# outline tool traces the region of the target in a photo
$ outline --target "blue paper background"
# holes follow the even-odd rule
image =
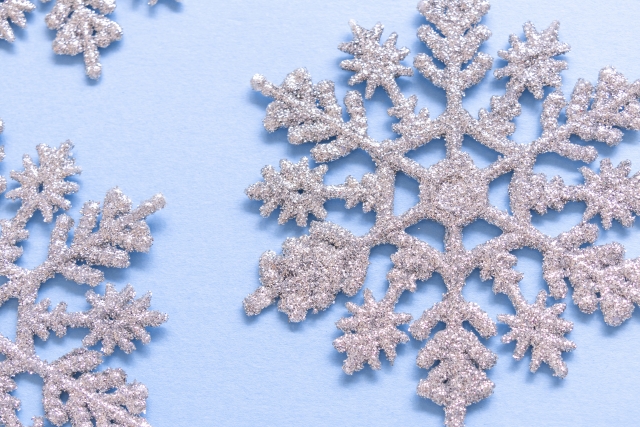
[[[116,184],[137,203],[161,190],[169,205],[149,221],[157,241],[149,254],[134,255],[131,269],[107,272],[107,278],[120,288],[131,282],[139,292],[153,291],[153,308],[169,313],[169,323],[152,331],[153,342],[128,356],[119,351],[108,359],[108,366],[121,366],[149,388],[148,419],[153,426],[442,425],[442,409],[415,394],[416,384],[428,373],[414,365],[420,342],[400,346],[394,367],[385,361],[380,372],[365,369],[349,377],[340,370],[344,356],[333,349],[331,341],[340,335],[333,322],[346,314],[343,295],[331,309],[294,325],[272,307],[252,319],[243,314],[241,300],[258,286],[257,262],[263,250],[278,250],[284,238],[306,233],[290,221],[285,227],[257,215],[260,203],[247,200],[243,189],[260,179],[260,168],[284,158],[297,161],[311,146],[290,146],[283,130],[270,135],[260,125],[268,100],[250,90],[249,79],[258,71],[277,84],[294,68],[306,66],[315,80],[334,79],[341,100],[351,74],[337,65],[348,56],[336,50],[337,43],[351,39],[347,21],[352,18],[369,28],[379,21],[385,24],[385,38],[392,30],[400,34],[398,45],[409,47],[414,55],[425,50],[414,34],[424,19],[415,11],[415,0],[353,1],[344,0],[272,2],[252,0],[237,2],[190,0],[182,6],[166,0],[149,10],[143,0],[121,1],[114,18],[126,30],[123,40],[102,51],[103,77],[97,84],[85,78],[81,58],[56,57],[49,48],[54,35],[42,22],[51,4],[39,4],[12,46],[0,41],[0,114],[7,128],[0,139],[8,154],[0,173],[20,168],[21,153],[34,154],[37,143],[56,145],[69,138],[76,144],[76,159],[85,171],[77,178],[82,190],[72,197],[74,218],[84,200],[99,199]],[[566,356],[570,372],[566,380],[555,379],[545,365],[535,376],[528,371],[529,355],[519,363],[510,358],[514,345],[502,345],[496,336],[487,342],[500,358],[488,375],[496,384],[494,396],[468,409],[468,426],[636,425],[640,412],[636,397],[640,391],[640,314],[616,329],[604,325],[601,314],[583,315],[571,303],[564,316],[576,324],[570,336],[578,350]],[[493,0],[491,12],[484,20],[494,35],[481,49],[495,57],[497,50],[508,48],[508,34],[522,35],[521,25],[530,19],[541,30],[557,19],[561,22],[561,40],[572,44],[562,90],[568,95],[580,76],[594,82],[602,66],[614,65],[630,79],[640,78],[637,20],[640,16],[640,2],[628,0],[614,2],[562,0]],[[505,296],[493,296],[491,285],[472,275],[464,296],[480,304],[492,317],[512,310]],[[435,277],[401,300],[398,308],[417,317],[439,299],[445,286]],[[418,74],[402,83],[406,94],[416,93],[434,117],[444,110],[442,93]],[[542,287],[541,258],[537,252],[522,250],[517,268],[527,274],[522,287],[530,302]],[[69,302],[71,310],[85,309],[84,288],[58,278],[43,287],[42,296]],[[372,136],[391,137],[388,101],[379,88],[374,99],[366,103]],[[375,248],[366,283],[378,299],[383,293],[393,247]],[[555,235],[580,221],[583,205],[571,204],[561,213],[550,213],[534,220],[545,232]],[[340,202],[330,202],[328,218],[363,234],[375,219],[357,207],[348,212]],[[527,93],[515,140],[528,142],[538,135],[541,104]],[[30,266],[43,260],[50,227],[37,219],[33,222],[22,265]],[[21,374],[17,394],[23,400],[22,421],[40,413],[40,379]],[[580,163],[542,155],[535,169],[551,176],[559,173],[567,183],[581,182]],[[348,173],[358,178],[373,168],[369,159],[357,154],[330,165],[327,182],[341,182]],[[468,92],[464,103],[471,113],[488,106],[491,95],[504,93],[504,82],[490,78]],[[599,153],[614,160],[632,159],[634,173],[640,165],[640,137],[628,132],[624,142],[614,149],[598,144]],[[621,241],[630,257],[640,256],[640,224],[626,230],[616,223],[598,242]],[[82,340],[80,332],[38,343],[38,353],[51,361]],[[417,185],[407,178],[398,179],[397,208],[401,212],[417,201]],[[495,235],[496,229],[476,223],[465,233],[465,243],[473,246]],[[16,305],[9,302],[0,308],[0,332],[13,337]],[[424,164],[436,163],[445,151],[437,141],[415,155]],[[508,179],[503,177],[492,184],[491,201],[505,209]],[[482,166],[491,160],[493,155],[470,141],[464,144]],[[415,231],[434,245],[443,233],[437,226]],[[17,204],[3,200],[0,215],[8,218]]]

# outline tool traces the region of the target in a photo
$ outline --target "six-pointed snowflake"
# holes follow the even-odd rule
[[[491,35],[488,28],[478,23],[490,8],[487,0],[421,0],[417,9],[430,23],[419,28],[417,37],[429,47],[433,55],[417,54],[413,65],[426,78],[446,92],[448,106],[443,114],[433,119],[425,108],[416,113],[417,97],[405,97],[395,79],[412,75],[412,69],[401,64],[410,51],[396,48],[396,33],[381,44],[382,24],[368,30],[350,22],[354,39],[338,48],[354,57],[341,63],[342,68],[355,72],[349,84],[366,83],[365,98],[370,98],[380,85],[394,104],[387,113],[399,120],[392,127],[399,137],[378,142],[368,135],[363,97],[359,91],[348,91],[344,101],[349,118],[345,121],[331,81],[313,83],[306,69],[294,70],[279,87],[257,74],[252,81],[253,88],[274,99],[263,122],[268,132],[287,127],[290,143],[317,142],[311,153],[317,163],[328,163],[361,148],[370,155],[377,169],[359,181],[349,176],[343,185],[323,185],[327,164],[311,169],[306,157],[296,164],[283,160],[280,172],[269,166],[263,170],[264,181],[247,188],[249,198],[265,201],[260,213],[266,216],[280,206],[280,224],[295,217],[298,225],[305,226],[310,213],[320,220],[311,223],[309,235],[285,240],[281,256],[269,251],[260,258],[260,287],[243,301],[247,314],[254,315],[276,301],[291,321],[303,321],[309,310],[316,312],[330,307],[339,291],[352,296],[363,287],[370,249],[386,243],[396,246],[387,294],[377,303],[368,290],[363,305],[347,304],[352,315],[336,323],[345,334],[333,342],[338,351],[348,353],[343,369],[350,374],[367,364],[378,370],[380,349],[393,361],[396,345],[409,339],[398,327],[410,321],[410,315],[393,312],[399,297],[436,272],[442,276],[448,290],[441,300],[408,328],[415,339],[428,340],[437,322],[445,323],[420,352],[416,364],[431,371],[418,387],[418,394],[444,406],[446,426],[463,426],[467,406],[491,395],[494,385],[484,372],[496,364],[497,356],[482,344],[477,335],[462,326],[466,321],[485,339],[497,333],[494,321],[476,304],[466,301],[461,292],[468,276],[478,267],[483,280],[493,279],[495,292],[508,295],[516,314],[498,316],[512,330],[503,337],[504,342],[517,341],[514,357],[520,360],[528,349],[532,348],[531,370],[535,372],[544,361],[558,377],[568,375],[561,353],[576,348],[565,336],[574,324],[561,318],[565,304],[546,305],[547,293],[542,291],[533,305],[525,300],[518,285],[523,275],[512,268],[518,259],[511,252],[527,246],[542,252],[544,278],[554,299],[566,297],[568,281],[574,289],[573,300],[583,312],[591,313],[599,307],[607,324],[617,326],[630,317],[640,298],[640,259],[625,260],[621,244],[593,245],[599,230],[589,220],[598,214],[607,229],[614,219],[629,227],[640,210],[640,175],[631,176],[628,161],[614,167],[607,158],[601,162],[599,174],[584,167],[584,185],[570,186],[532,171],[538,155],[552,153],[589,163],[598,156],[594,147],[572,143],[571,136],[615,145],[622,139],[621,129],[640,129],[640,81],[631,84],[613,68],[602,69],[596,86],[579,80],[568,102],[559,89],[566,62],[553,58],[569,51],[569,46],[558,40],[558,22],[540,32],[530,23],[524,24],[525,40],[511,36],[511,49],[497,53],[508,64],[494,73],[497,78],[508,78],[505,94],[491,98],[491,108],[473,116],[463,106],[464,91],[479,83],[493,66],[493,59],[478,49]],[[526,89],[540,100],[549,86],[556,88],[544,99],[542,117],[543,135],[528,144],[519,144],[508,138],[516,130],[513,121],[521,112],[519,100]],[[367,234],[359,238],[341,226],[325,221],[324,203],[330,199],[344,199],[349,209],[361,202],[364,210],[376,212],[376,222]],[[549,208],[560,210],[570,201],[583,201],[587,208],[581,223],[556,237],[546,236],[532,225],[532,210],[542,214]],[[394,183],[399,171],[419,182],[419,202],[403,214],[394,215]],[[445,226],[445,250],[441,252],[406,232],[407,228],[427,218]],[[480,218],[502,230],[502,234],[468,251],[462,244],[462,228]],[[430,167],[423,167],[406,154],[440,137],[446,141],[446,158]],[[509,188],[511,214],[488,203],[489,183],[507,173],[513,173]],[[481,169],[460,147],[466,135],[500,154],[498,160]]]
[[[10,393],[18,387],[12,378],[26,372],[40,376],[44,382],[43,391],[44,417],[34,417],[33,427],[43,427],[46,419],[59,427],[68,422],[75,426],[150,426],[141,415],[146,409],[147,388],[136,381],[127,384],[125,372],[121,369],[95,370],[103,363],[103,356],[112,354],[116,346],[128,354],[136,349],[133,340],[149,343],[151,337],[145,328],[162,324],[168,319],[165,314],[149,310],[151,294],[136,299],[134,289],[129,285],[119,292],[112,284],[107,284],[104,296],[88,290],[86,297],[92,309],[82,312],[69,312],[63,301],[50,310],[50,300],[46,298],[38,302],[39,290],[44,283],[58,275],[81,285],[98,286],[105,278],[99,267],[125,268],[129,266],[129,253],[149,251],[153,240],[145,218],[164,207],[165,201],[160,193],[133,209],[129,199],[116,187],[108,192],[102,204],[90,201],[84,204],[78,225],[66,214],[55,214],[59,209],[67,210],[72,206],[65,196],[78,190],[79,185],[65,179],[81,172],[70,153],[73,144],[67,141],[58,148],[38,145],[39,162],[26,155],[23,160],[24,171],[12,171],[11,176],[20,185],[6,194],[8,198],[21,200],[14,218],[0,220],[0,275],[8,280],[0,288],[0,306],[11,299],[18,299],[16,338],[12,340],[0,334],[0,408],[0,424],[12,427],[22,426],[16,414],[21,402]],[[16,264],[22,253],[20,242],[28,238],[27,224],[36,212],[40,211],[46,223],[55,220],[46,260],[31,270]],[[65,335],[68,328],[85,328],[89,331],[82,343],[84,347],[75,349],[51,363],[40,358],[35,351],[35,336],[47,341],[50,330],[60,337]],[[0,178],[0,191],[6,190],[6,180]],[[89,348],[101,342],[100,352]],[[5,156],[0,146],[0,160]]]

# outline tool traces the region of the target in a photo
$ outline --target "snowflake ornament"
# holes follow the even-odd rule
[[[127,268],[130,252],[148,252],[153,241],[145,218],[164,207],[164,197],[159,194],[133,209],[129,199],[116,187],[108,192],[101,207],[99,202],[86,202],[81,211],[81,217],[75,228],[73,219],[58,210],[67,210],[72,206],[65,196],[78,191],[78,184],[65,179],[81,172],[70,153],[73,144],[67,141],[56,148],[38,145],[39,162],[26,155],[23,160],[24,170],[11,172],[11,176],[20,185],[5,195],[21,202],[14,218],[0,220],[0,274],[8,280],[0,288],[0,306],[11,299],[18,299],[16,340],[0,335],[0,353],[5,357],[0,363],[0,424],[13,427],[23,426],[16,414],[21,402],[10,393],[17,388],[14,376],[27,372],[42,377],[44,417],[33,417],[33,427],[44,427],[45,419],[57,426],[70,422],[74,426],[97,425],[150,426],[141,415],[145,411],[148,392],[144,385],[135,381],[128,383],[123,369],[95,370],[103,363],[103,356],[112,354],[117,346],[127,354],[135,350],[134,339],[148,344],[151,337],[145,328],[160,325],[167,320],[166,314],[149,310],[151,297],[150,293],[136,300],[134,288],[129,285],[119,292],[112,284],[107,284],[104,296],[89,290],[85,296],[92,309],[82,312],[68,312],[64,301],[50,309],[51,301],[47,298],[38,301],[40,287],[57,275],[74,282],[95,287],[105,279],[100,267]],[[25,226],[39,210],[45,222],[55,221],[51,236],[46,260],[31,270],[15,264],[23,252],[19,243],[30,236]],[[82,342],[83,347],[75,349],[52,362],[39,358],[35,348],[35,336],[46,342],[51,331],[61,338],[69,328],[87,328],[88,333]],[[0,190],[6,190],[6,181],[2,177]],[[99,343],[102,348],[98,351],[89,348]],[[0,160],[5,154],[0,150]]]
[[[495,322],[476,304],[465,300],[462,293],[467,277],[479,268],[482,280],[493,280],[493,292],[508,295],[516,314],[497,317],[511,328],[502,341],[516,343],[514,357],[519,360],[532,348],[531,372],[548,363],[555,376],[565,377],[568,371],[561,354],[576,348],[565,336],[574,325],[561,317],[566,304],[547,305],[548,292],[542,291],[532,305],[526,301],[518,284],[524,276],[513,268],[518,259],[511,252],[528,246],[543,254],[543,274],[551,297],[564,298],[571,283],[574,301],[585,314],[601,309],[606,323],[615,327],[629,318],[640,299],[640,259],[624,260],[624,248],[617,243],[594,246],[599,228],[588,221],[598,214],[605,229],[615,220],[628,227],[640,210],[640,174],[630,175],[629,161],[614,167],[609,159],[602,160],[599,173],[583,167],[584,185],[566,185],[560,177],[550,178],[532,171],[538,155],[552,153],[591,164],[598,156],[594,146],[572,143],[571,136],[615,146],[623,137],[621,129],[640,130],[640,81],[631,84],[611,66],[602,70],[596,85],[580,80],[568,101],[561,92],[561,72],[568,64],[554,57],[569,52],[569,46],[558,40],[558,22],[539,32],[530,22],[524,25],[525,41],[511,35],[511,49],[497,53],[508,65],[495,71],[495,77],[508,79],[504,95],[491,97],[490,110],[482,109],[475,117],[462,106],[464,91],[479,83],[493,66],[493,58],[478,49],[491,36],[489,29],[479,23],[490,7],[487,0],[422,0],[417,9],[431,24],[419,27],[418,38],[428,46],[433,56],[422,53],[414,57],[414,68],[447,94],[447,110],[433,119],[426,108],[416,112],[417,97],[403,95],[395,79],[414,74],[403,62],[410,51],[396,47],[396,33],[381,43],[382,24],[369,30],[350,22],[354,39],[338,48],[354,57],[341,63],[342,68],[354,72],[349,84],[366,83],[365,98],[371,98],[377,87],[383,87],[393,104],[388,115],[399,119],[392,127],[398,137],[378,142],[368,135],[363,96],[359,91],[347,92],[344,103],[349,117],[345,121],[331,81],[314,84],[305,68],[292,71],[279,86],[259,74],[252,78],[252,88],[275,100],[268,106],[264,126],[269,131],[287,127],[290,144],[314,143],[310,156],[320,165],[311,169],[306,157],[296,164],[283,159],[280,170],[267,166],[263,170],[264,181],[247,188],[248,197],[265,202],[260,211],[265,217],[279,207],[281,224],[294,217],[299,226],[306,226],[309,213],[316,217],[307,236],[286,239],[281,255],[268,251],[260,257],[260,287],[243,301],[246,314],[255,315],[274,302],[293,322],[303,321],[310,309],[315,313],[332,305],[339,291],[353,297],[363,286],[372,247],[384,244],[395,245],[387,292],[379,302],[365,289],[363,306],[347,303],[350,315],[336,324],[345,334],[333,342],[338,351],[347,353],[343,368],[349,375],[367,365],[378,370],[380,349],[393,362],[396,346],[409,338],[399,327],[410,321],[410,315],[393,311],[401,295],[438,272],[448,288],[442,299],[409,326],[413,338],[428,341],[417,357],[417,365],[430,371],[418,386],[418,394],[444,407],[446,427],[462,427],[467,407],[491,395],[494,385],[486,373],[498,359],[463,323],[468,322],[483,339],[497,334]],[[521,113],[519,99],[527,89],[537,98],[543,98],[547,87],[557,88],[544,98],[541,137],[524,145],[509,138],[515,131],[514,119]],[[347,209],[362,203],[363,210],[376,212],[375,225],[362,237],[327,221],[323,204],[330,199],[345,199]],[[562,210],[566,202],[583,201],[587,206],[581,223],[554,238],[533,227],[531,211]],[[375,173],[365,174],[360,181],[350,176],[340,185],[323,185],[329,162],[348,155],[357,148],[366,151],[375,164]],[[419,182],[419,202],[403,214],[394,215],[394,184],[399,171]],[[423,220],[433,220],[445,226],[445,246],[442,252],[406,232],[407,228]],[[462,229],[480,218],[500,229],[502,234],[468,251],[463,245]],[[446,158],[427,168],[414,161],[406,154],[440,137],[446,141]],[[481,168],[460,148],[466,135],[500,154],[496,162]],[[512,172],[509,192],[511,213],[491,206],[488,196],[491,181]],[[439,321],[446,326],[429,339]],[[564,111],[566,121],[558,120]]]
[[[101,76],[102,68],[98,48],[106,48],[112,43],[121,39],[123,33],[122,28],[106,16],[116,10],[116,0],[56,0],[51,12],[45,16],[45,21],[48,28],[57,32],[52,45],[53,50],[56,54],[73,56],[82,53],[84,57],[86,75],[92,79],[97,79]],[[28,0],[1,0],[0,5],[0,38],[12,42],[16,40],[9,21],[23,29],[26,25],[25,12],[32,12],[36,6]],[[148,4],[152,6],[157,4],[157,0],[149,0]],[[52,0],[39,0],[46,4]]]

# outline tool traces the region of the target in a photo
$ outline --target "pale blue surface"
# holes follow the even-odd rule
[[[2,174],[19,167],[22,153],[35,154],[35,144],[74,141],[77,161],[83,168],[80,193],[72,197],[74,217],[83,200],[100,199],[109,188],[118,184],[136,203],[161,190],[169,205],[150,220],[156,243],[149,254],[135,256],[130,270],[108,272],[108,278],[121,288],[130,281],[140,293],[153,290],[153,308],[170,313],[169,323],[153,332],[153,341],[129,357],[118,351],[108,364],[125,367],[130,377],[149,386],[148,419],[156,427],[191,426],[379,425],[440,426],[444,418],[440,407],[415,395],[416,384],[428,373],[415,367],[415,357],[422,343],[401,345],[393,368],[385,360],[381,371],[364,370],[348,377],[340,369],[344,356],[333,349],[331,341],[340,335],[333,323],[346,313],[343,296],[329,310],[294,325],[272,307],[253,319],[243,314],[241,300],[258,286],[257,261],[264,249],[278,250],[283,239],[304,233],[292,223],[278,227],[275,216],[265,220],[258,215],[259,202],[249,202],[242,191],[260,178],[260,167],[287,158],[297,161],[311,146],[290,147],[283,131],[270,135],[260,126],[268,100],[250,90],[249,79],[257,71],[278,84],[293,68],[307,66],[315,80],[334,79],[341,99],[350,74],[337,66],[347,56],[335,49],[338,43],[350,39],[349,18],[369,28],[379,21],[400,34],[399,43],[417,53],[425,50],[414,34],[424,19],[415,11],[415,0],[270,2],[253,0],[238,2],[189,0],[181,7],[164,0],[149,12],[143,0],[120,0],[115,19],[125,28],[124,40],[103,51],[103,78],[97,85],[84,78],[81,58],[58,58],[49,50],[53,35],[41,22],[52,4],[38,6],[13,47],[0,42],[0,112],[7,129],[0,138],[8,157],[0,166]],[[510,358],[514,345],[501,345],[497,336],[487,343],[501,358],[488,375],[496,384],[494,396],[468,410],[468,426],[637,426],[640,385],[640,314],[616,329],[604,325],[601,314],[582,315],[571,303],[564,316],[576,323],[570,337],[579,348],[566,357],[570,372],[566,380],[554,379],[546,366],[535,375],[528,372],[529,354],[519,363]],[[541,30],[557,19],[561,22],[561,39],[572,45],[563,88],[568,95],[579,76],[595,82],[599,69],[611,63],[630,79],[640,78],[637,19],[640,15],[640,2],[617,0],[614,7],[603,1],[495,0],[485,22],[495,35],[481,49],[495,57],[498,49],[508,48],[507,39],[529,19]],[[465,297],[479,303],[492,317],[511,310],[505,296],[494,297],[490,283],[481,283],[476,273],[465,290]],[[438,300],[445,286],[434,278],[403,298],[398,308],[417,316]],[[542,286],[540,254],[523,249],[517,268],[527,274],[522,288],[530,301]],[[380,89],[367,105],[371,135],[382,138],[391,135],[386,100]],[[385,288],[391,247],[374,249],[367,284],[379,299]],[[441,93],[418,75],[402,84],[406,94],[416,93],[434,116],[443,110]],[[363,234],[373,222],[373,216],[329,202],[330,219]],[[59,280],[42,291],[55,302],[65,299],[72,309],[84,309],[84,288]],[[348,173],[358,177],[373,167],[364,157],[355,155],[331,164],[327,182],[341,182]],[[528,142],[538,134],[540,105],[528,94],[515,139]],[[630,157],[635,172],[640,166],[640,138],[631,132],[617,149],[599,146],[600,154],[618,161]],[[580,206],[568,206],[565,212],[536,218],[536,224],[553,235],[580,221]],[[540,158],[538,169],[550,175],[561,174],[567,183],[580,182],[579,164],[551,156]],[[19,380],[24,422],[39,412],[39,381],[23,375]],[[624,242],[629,257],[640,256],[640,225],[625,230],[618,223],[599,240]],[[470,91],[464,104],[473,112],[488,105],[490,95],[503,93],[504,83],[489,79]],[[23,263],[31,266],[43,258],[48,229],[34,223]],[[37,345],[39,354],[52,360],[81,339],[79,333]],[[404,210],[417,200],[415,182],[399,179],[398,210]],[[495,230],[474,224],[464,238],[472,246],[494,235]],[[0,308],[0,332],[11,335],[14,304]],[[492,187],[492,202],[505,208],[507,179],[500,179]],[[442,144],[435,143],[416,158],[431,164],[443,155]],[[489,153],[470,144],[479,163],[491,161]],[[0,212],[6,218],[14,204],[3,200]],[[436,232],[422,234],[430,242],[443,235]]]

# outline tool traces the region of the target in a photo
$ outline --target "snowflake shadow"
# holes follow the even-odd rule
[[[158,13],[156,9],[161,5],[169,9],[173,12],[178,13],[182,12],[184,8],[184,3],[174,0],[158,0],[154,7],[149,7],[148,0],[132,0],[130,6],[131,10],[137,10],[146,7],[148,16],[152,17],[156,17]]]

